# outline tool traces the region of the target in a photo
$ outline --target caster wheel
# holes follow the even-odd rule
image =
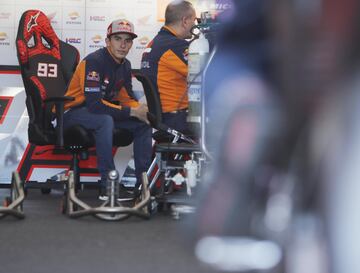
[[[63,197],[61,201],[60,208],[62,214],[66,214],[67,212],[67,201],[65,197]]]
[[[151,197],[151,198],[148,204],[144,208],[145,213],[148,213],[150,217],[155,214],[158,210],[158,204],[154,197]]]
[[[6,207],[8,207],[12,202],[11,197],[6,197],[3,202],[3,206]]]

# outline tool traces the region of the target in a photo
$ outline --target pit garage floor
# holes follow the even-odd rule
[[[169,213],[164,212],[155,214],[150,220],[145,220],[134,217],[118,222],[107,222],[88,216],[77,219],[71,219],[61,213],[61,205],[62,192],[54,190],[48,195],[41,194],[38,189],[29,191],[24,203],[25,220],[19,220],[9,216],[0,220],[0,272],[21,273],[96,273],[104,272],[147,273],[189,273],[216,272],[199,263],[195,257],[189,237],[185,233],[190,231],[188,222],[191,217],[186,215],[179,220],[174,220]],[[1,201],[8,193],[8,189],[0,189],[0,195]]]

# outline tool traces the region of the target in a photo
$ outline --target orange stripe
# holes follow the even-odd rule
[[[72,107],[80,104],[84,102],[85,98],[84,91],[85,77],[85,73],[86,63],[87,62],[83,61],[78,64],[78,65],[74,74],[71,80],[67,91],[65,95],[66,96],[74,97],[76,99],[73,101],[69,102],[65,104],[65,110]]]
[[[114,104],[102,99],[103,100],[101,100],[104,105],[117,109],[121,109],[123,108],[119,105]]]
[[[118,95],[117,99],[123,107],[124,106],[133,107],[137,107],[139,104],[139,102],[138,102],[129,96],[127,91],[125,87],[122,87]]]
[[[158,68],[157,81],[162,107],[162,112],[169,112],[178,110],[183,109],[188,107],[187,84],[187,75],[188,67],[173,51],[169,50],[160,58]]]

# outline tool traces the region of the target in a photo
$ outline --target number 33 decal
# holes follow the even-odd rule
[[[57,72],[58,68],[57,64],[56,64],[38,63],[38,67],[37,74],[38,77],[45,77],[56,78],[57,76]]]

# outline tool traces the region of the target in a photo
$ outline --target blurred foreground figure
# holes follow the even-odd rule
[[[339,1],[332,0],[316,1],[234,1],[235,15],[225,26],[219,37],[217,50],[210,63],[205,76],[208,120],[206,133],[209,150],[214,156],[213,173],[203,179],[207,185],[197,213],[197,230],[198,242],[195,252],[200,260],[222,271],[297,272],[325,273],[360,272],[360,261],[355,257],[360,244],[358,231],[360,220],[356,213],[360,191],[357,181],[359,174],[359,126],[357,117],[360,101],[359,61],[360,45],[359,3],[353,0]]]

